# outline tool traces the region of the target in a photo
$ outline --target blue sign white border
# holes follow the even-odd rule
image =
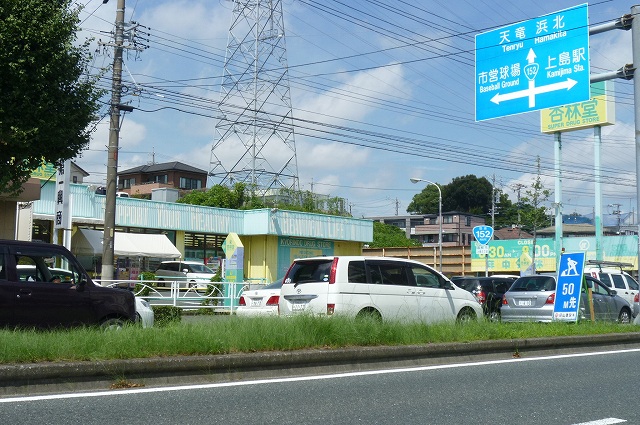
[[[584,274],[585,252],[575,252],[573,253],[562,253],[559,264],[553,313],[553,321],[559,321],[576,322],[579,317],[578,313],[580,308],[580,298]]]
[[[551,107],[590,100],[590,73],[588,19],[588,3],[578,5],[534,18],[494,29],[475,36],[476,48],[474,83],[475,89],[475,121],[481,121],[536,111]],[[568,52],[563,52],[556,58],[548,54],[558,54],[555,49],[569,48],[570,41],[574,41],[584,54],[581,63],[574,65],[581,68],[572,75],[570,66],[546,74],[539,71],[544,54],[548,55],[546,71],[553,65],[559,64],[564,65],[559,59],[567,61]],[[559,23],[556,32],[540,37],[525,36],[525,26],[538,26],[541,21],[553,16]],[[479,43],[483,38],[500,38],[506,32],[522,28],[522,39],[516,43],[504,44],[488,44],[484,41]],[[579,15],[569,28],[565,31],[561,25],[565,13]],[[491,81],[499,86],[481,86],[480,77],[490,69],[493,74]],[[511,76],[505,69],[512,54],[517,56],[518,61],[511,64],[513,68]],[[502,47],[504,55],[496,52],[497,47]],[[506,75],[507,81],[498,81],[497,76],[499,72],[500,80]],[[542,75],[540,84],[536,84],[536,79]],[[524,100],[528,100],[528,107],[524,107]],[[536,44],[546,36],[550,38]],[[545,95],[540,101],[538,95]],[[491,62],[491,66],[487,66],[487,61]],[[480,93],[489,93],[481,97]],[[532,50],[533,45],[538,52]],[[538,53],[541,57],[536,61]],[[479,63],[483,67],[479,71]],[[567,37],[567,31],[572,33]],[[570,75],[565,79],[566,74]]]

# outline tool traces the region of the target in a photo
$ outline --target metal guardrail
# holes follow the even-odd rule
[[[239,297],[242,292],[252,286],[259,286],[248,282],[196,282],[174,281],[156,281],[124,280],[117,279],[113,280],[95,280],[96,283],[106,287],[118,287],[132,290],[137,297],[147,300],[152,305],[167,305],[187,309],[212,309],[218,312],[232,314],[239,304]]]

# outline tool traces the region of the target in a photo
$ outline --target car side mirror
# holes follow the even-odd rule
[[[444,289],[453,290],[454,288],[450,281],[446,280],[444,280],[442,285]]]
[[[613,290],[613,289],[609,291],[610,295],[613,296],[617,295],[617,290]]]
[[[182,272],[187,273],[188,273],[188,269],[184,268],[186,269],[182,269]]]
[[[87,286],[87,281],[83,279],[83,280],[80,281],[76,287],[76,290],[79,292],[83,292],[85,289],[86,284]]]

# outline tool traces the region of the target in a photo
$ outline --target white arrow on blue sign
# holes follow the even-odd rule
[[[587,3],[525,21],[495,29],[476,36],[476,120],[479,121],[579,102],[588,101],[590,97],[590,74],[588,8]]]
[[[494,233],[494,229],[490,226],[484,225],[479,226],[475,226],[473,229],[473,234],[476,239],[480,244],[485,245],[490,241]]]

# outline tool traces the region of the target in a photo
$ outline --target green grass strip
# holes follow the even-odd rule
[[[314,348],[334,348],[364,346],[384,346],[531,338],[577,335],[589,335],[640,331],[640,326],[609,323],[494,323],[482,321],[462,324],[450,323],[435,324],[380,322],[373,320],[356,320],[338,317],[320,318],[307,316],[291,318],[246,318],[222,316],[196,323],[182,322],[163,327],[144,329],[134,326],[118,331],[107,332],[93,328],[53,331],[17,330],[0,330],[0,363],[24,363],[29,362],[125,359],[188,355],[202,355],[272,351],[285,351]]]

